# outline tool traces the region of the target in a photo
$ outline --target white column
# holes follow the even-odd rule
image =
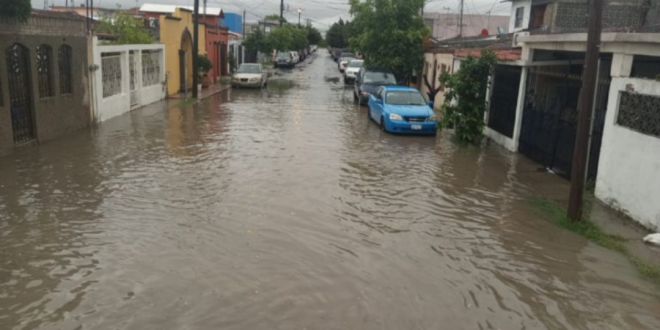
[[[521,130],[525,98],[528,69],[528,67],[523,67],[521,74],[521,79],[520,83],[516,110],[514,130],[512,139],[513,139],[514,150],[518,152],[520,133],[521,135]]]
[[[634,55],[619,54],[615,53],[613,56],[611,72],[611,77],[630,77],[633,61]]]

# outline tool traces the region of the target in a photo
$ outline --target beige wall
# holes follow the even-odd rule
[[[438,81],[444,65],[445,70],[451,74],[453,71],[453,54],[441,53],[437,54],[429,53],[425,53],[425,61],[423,74],[427,77],[429,83],[433,84],[434,77],[433,79],[434,64],[436,67],[436,87],[442,85]],[[434,103],[434,109],[439,110],[445,99],[445,94],[441,91],[436,96]],[[421,91],[426,97],[429,90],[423,80],[422,81]]]

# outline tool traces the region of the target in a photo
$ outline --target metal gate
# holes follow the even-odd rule
[[[522,67],[514,66],[499,65],[495,68],[494,77],[494,82],[490,105],[490,109],[488,115],[488,127],[512,139],[514,129],[518,95],[521,79]]]
[[[31,87],[29,77],[29,56],[28,49],[19,44],[15,44],[6,49],[6,56],[8,76],[11,118],[13,133],[13,139],[15,144],[20,144],[28,142],[35,138],[33,114],[31,104],[32,99],[30,91]]]
[[[582,82],[582,64],[578,65],[569,65],[534,67],[530,68],[528,77],[525,97],[519,149],[521,153],[527,156],[563,177],[570,179],[574,147],[576,138],[578,113],[577,109],[580,90]],[[606,74],[602,74],[598,85],[592,125],[593,129],[587,178],[592,179],[596,178],[599,155],[610,83],[609,69]],[[609,64],[603,66],[609,68]]]
[[[139,105],[137,86],[138,86],[138,77],[137,58],[137,54],[132,50],[129,54],[129,62],[130,84],[130,102],[131,108]]]

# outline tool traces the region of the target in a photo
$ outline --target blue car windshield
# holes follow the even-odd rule
[[[391,91],[386,94],[386,103],[394,105],[426,105],[426,101],[420,93],[416,91]]]
[[[396,80],[393,74],[385,72],[366,72],[364,75],[363,82],[364,84],[385,85],[396,85]]]

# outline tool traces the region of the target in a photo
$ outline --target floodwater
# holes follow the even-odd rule
[[[446,133],[435,138],[385,135],[352,100],[351,90],[344,87],[328,54],[323,49],[300,68],[276,73],[267,90],[231,90],[190,107],[155,104],[109,121],[99,127],[0,158],[0,329],[443,329],[660,329],[660,290],[640,277],[625,258],[542,220],[526,199],[536,194],[566,194],[566,181],[538,170],[532,162],[492,145],[483,148],[455,146]]]

